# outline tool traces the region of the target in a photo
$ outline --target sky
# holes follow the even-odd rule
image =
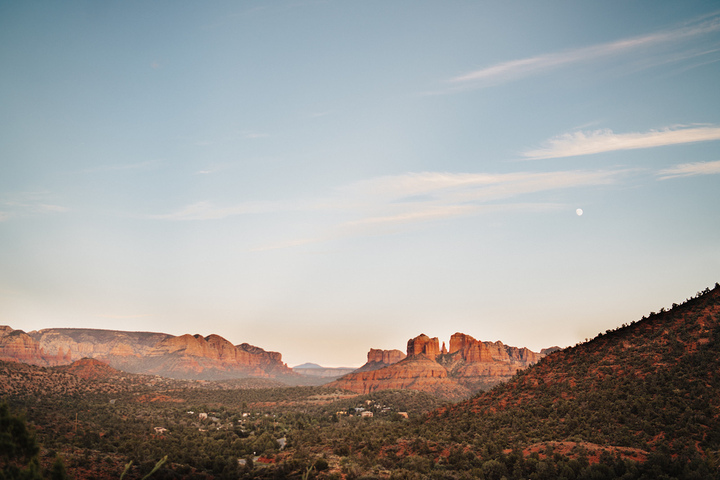
[[[554,345],[569,346],[688,298],[720,281],[720,5],[715,1],[296,1],[19,1],[0,0],[0,323],[27,331],[58,327],[97,328],[222,336],[235,344],[248,343],[282,354],[289,367],[310,361],[325,366],[361,366],[370,348],[405,350],[407,340],[423,333],[447,342],[454,332],[536,351]]]

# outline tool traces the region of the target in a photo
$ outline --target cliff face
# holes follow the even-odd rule
[[[360,372],[377,370],[396,363],[407,357],[402,351],[396,349],[392,350],[370,349],[367,355],[367,362],[356,371]]]
[[[369,371],[357,371],[349,374],[326,386],[339,388],[365,394],[379,390],[394,389],[411,389],[431,393],[446,398],[460,398],[468,396],[471,392],[449,376],[448,370],[433,360],[422,354],[408,357],[401,361],[383,368]]]
[[[21,330],[14,330],[8,326],[0,326],[0,360],[13,361],[42,366],[52,366],[70,363],[70,353],[61,349],[56,350],[54,354],[49,354],[29,335]]]
[[[473,363],[478,362],[498,362],[516,364],[524,366],[535,363],[545,356],[545,353],[536,353],[526,348],[522,348],[507,346],[500,342],[481,342],[468,335],[460,333],[456,333],[451,337],[449,354],[458,356],[467,362]]]
[[[435,359],[440,353],[439,341],[437,337],[430,338],[424,334],[422,334],[417,337],[408,340],[407,347],[407,356],[424,355],[431,359]]]
[[[396,349],[390,350],[370,349],[367,356],[367,363],[383,363],[389,365],[397,362],[405,358],[407,356],[401,351]]]
[[[223,379],[245,377],[279,377],[296,375],[282,361],[281,353],[271,352],[246,344],[236,346],[219,335],[190,335],[174,336],[162,333],[83,329],[48,329],[27,333],[7,327],[0,327],[0,359],[16,361],[44,366],[64,365],[83,358],[94,358],[105,362],[114,368],[133,373],[155,374],[172,378],[197,379]]]
[[[365,394],[376,390],[409,388],[435,394],[452,399],[462,398],[511,378],[516,372],[538,361],[545,355],[527,349],[507,346],[500,342],[481,342],[466,334],[456,333],[450,338],[450,351],[439,347],[439,340],[422,334],[407,341],[407,357],[389,365],[370,360],[379,358],[379,354],[372,350],[368,355],[368,363],[354,372],[343,377],[328,385]]]
[[[129,332],[109,330],[58,328],[35,331],[28,333],[48,354],[57,354],[62,350],[68,354],[71,361],[83,358],[136,357],[142,357],[148,354],[159,342],[172,336],[167,334],[144,332]]]

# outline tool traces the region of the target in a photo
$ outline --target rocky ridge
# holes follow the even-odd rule
[[[368,364],[328,385],[364,394],[378,390],[393,389],[410,389],[422,391],[452,399],[466,397],[478,391],[487,389],[510,378],[519,370],[526,368],[546,355],[528,349],[507,346],[500,342],[483,342],[463,333],[455,333],[450,340],[449,352],[443,343],[441,348],[438,337],[431,338],[423,334],[409,340],[407,344],[407,355],[399,361],[373,369],[365,367],[370,364],[371,354],[368,354]],[[377,358],[376,353],[371,358]]]
[[[27,333],[0,325],[0,360],[8,360],[43,366],[65,365],[86,357],[101,360],[116,369],[132,373],[154,374],[171,378],[213,380],[248,377],[278,378],[297,376],[283,361],[279,352],[269,352],[246,343],[235,345],[218,335],[187,335],[175,336],[162,333],[107,330],[59,328],[35,331]]]
[[[61,348],[56,350],[54,354],[47,353],[30,335],[21,330],[14,330],[8,326],[0,326],[0,360],[18,361],[19,362],[47,366],[66,364],[71,362],[70,351],[65,351]]]

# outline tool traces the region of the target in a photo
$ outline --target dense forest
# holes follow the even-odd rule
[[[111,379],[80,380],[67,371],[9,363],[0,364],[3,392],[0,410],[0,478],[113,478],[140,479],[149,474],[158,479],[188,478],[205,479],[264,478],[519,479],[691,479],[720,478],[720,285],[687,301],[548,356],[501,385],[456,404],[447,404],[429,395],[412,391],[384,391],[363,395],[320,387],[263,387],[249,383],[184,382],[130,374]]]

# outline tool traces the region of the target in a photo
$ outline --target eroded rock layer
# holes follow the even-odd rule
[[[380,369],[396,363],[406,358],[406,354],[401,351],[396,349],[392,350],[370,349],[367,355],[367,362],[356,371],[371,371]]]
[[[64,365],[83,358],[94,358],[105,362],[114,368],[133,373],[154,374],[174,378],[199,379],[222,379],[246,377],[279,377],[296,375],[284,364],[280,353],[267,351],[245,343],[237,346],[218,335],[189,335],[175,336],[162,333],[85,329],[48,329],[26,333],[6,326],[0,326],[0,360],[10,360],[44,366]]]
[[[407,357],[389,365],[380,363],[378,351],[372,349],[368,355],[368,363],[356,371],[341,378],[328,385],[364,394],[383,389],[413,389],[440,395],[452,399],[465,397],[480,390],[486,389],[509,379],[518,371],[538,361],[545,354],[533,352],[529,349],[507,346],[500,342],[483,342],[463,333],[455,333],[450,340],[450,349],[440,348],[438,338],[431,338],[423,334],[409,340],[407,344]]]

